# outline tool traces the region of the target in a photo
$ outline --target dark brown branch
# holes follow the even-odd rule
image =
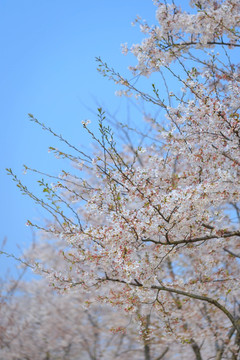
[[[202,226],[208,229],[213,230],[214,230],[214,227],[208,224],[202,223]]]
[[[165,356],[169,349],[169,347],[167,347],[161,355],[154,360],[159,360],[163,359],[164,355]]]
[[[188,46],[197,45],[201,45],[201,42],[199,41],[192,41],[188,42],[178,43],[173,43],[167,46],[163,46],[164,50],[167,50],[168,48],[175,47],[181,47],[183,48]],[[212,41],[208,41],[207,43],[202,46],[206,45],[216,45],[227,46],[240,47],[240,44],[233,43],[229,43],[221,41],[222,42]]]
[[[235,257],[240,258],[240,255],[234,253],[226,248],[222,249],[227,252],[231,255]]]
[[[231,237],[236,236],[240,236],[240,231],[235,231],[231,232],[226,232],[220,235],[215,234],[193,238],[191,239],[183,239],[175,241],[167,242],[163,242],[155,240],[149,238],[145,239],[141,238],[142,242],[151,242],[157,244],[165,245],[169,245],[188,244],[198,242],[205,241],[213,239],[218,239]]]
[[[191,342],[191,346],[195,354],[196,358],[196,360],[202,360],[202,357],[200,352],[200,348],[196,342],[192,339]]]

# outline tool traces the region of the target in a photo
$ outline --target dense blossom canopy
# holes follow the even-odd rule
[[[39,202],[54,215],[54,220],[46,229],[48,235],[62,240],[67,248],[58,255],[64,265],[58,266],[49,259],[49,266],[36,265],[36,270],[45,275],[56,289],[82,292],[91,296],[88,305],[97,301],[119,307],[131,315],[132,321],[140,324],[149,315],[150,325],[145,339],[167,346],[185,346],[185,359],[237,359],[239,352],[240,325],[239,316],[239,229],[240,211],[239,207],[240,187],[240,122],[239,118],[240,98],[240,71],[238,62],[240,10],[240,0],[212,1],[191,1],[191,12],[184,11],[174,3],[167,4],[156,1],[156,17],[158,24],[152,27],[138,18],[136,21],[146,36],[140,45],[134,45],[129,49],[124,44],[123,52],[131,51],[137,57],[137,65],[130,68],[138,76],[162,75],[152,87],[152,94],[137,88],[135,83],[124,78],[99,59],[99,71],[124,87],[122,94],[139,97],[154,109],[161,109],[161,118],[148,117],[152,131],[151,140],[145,135],[145,145],[135,147],[127,143],[120,151],[112,130],[107,126],[104,111],[99,107],[99,121],[100,139],[93,133],[89,121],[83,122],[83,126],[97,143],[98,149],[94,156],[87,155],[70,145],[71,149],[77,151],[75,156],[51,148],[57,155],[69,158],[83,175],[70,174],[64,171],[55,184],[51,186],[41,182],[51,203]],[[177,81],[176,91],[168,91],[168,75]],[[179,358],[170,352],[163,356],[167,359]],[[19,181],[20,188],[34,197]],[[59,208],[59,203],[67,207],[66,213]],[[31,115],[32,120],[47,128]]]

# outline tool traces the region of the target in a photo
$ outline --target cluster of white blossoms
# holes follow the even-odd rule
[[[207,48],[213,48],[214,46],[223,44],[232,47],[239,41],[239,33],[235,29],[239,26],[240,16],[240,5],[238,0],[230,0],[222,2],[210,0],[212,1],[199,0],[201,1],[193,1],[192,5],[195,9],[195,14],[190,14],[181,10],[180,5],[159,3],[156,13],[156,19],[160,25],[150,27],[145,24],[140,27],[144,33],[147,33],[148,37],[144,39],[140,45],[134,45],[129,49],[137,58],[139,64],[135,67],[131,70],[139,72],[143,75],[149,75],[155,71],[159,71],[159,67],[169,64],[185,54],[187,54],[190,48],[200,49]],[[123,45],[123,53],[127,54],[127,44]]]

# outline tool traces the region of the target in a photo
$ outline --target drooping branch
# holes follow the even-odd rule
[[[184,296],[194,299],[206,302],[212,305],[213,305],[223,312],[228,318],[234,327],[236,331],[240,334],[240,326],[239,322],[235,320],[234,316],[222,305],[216,300],[207,296],[201,295],[196,294],[176,289],[164,286],[153,285],[148,288],[155,290],[163,291],[171,293],[173,293]],[[144,288],[144,285],[142,284],[137,280],[134,282],[127,283],[126,281],[119,279],[110,278],[106,273],[106,277],[104,278],[98,278],[97,280],[101,282],[108,281],[116,282],[136,287],[140,287]]]

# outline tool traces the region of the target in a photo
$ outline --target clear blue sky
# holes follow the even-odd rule
[[[81,120],[94,117],[86,107],[96,109],[98,103],[113,111],[119,107],[120,99],[114,96],[116,87],[96,72],[95,56],[100,56],[117,70],[125,74],[128,66],[134,63],[134,57],[121,55],[120,44],[126,42],[130,44],[139,42],[143,36],[137,27],[132,27],[131,23],[138,14],[153,24],[155,18],[155,8],[151,0],[90,0],[43,0],[39,1],[29,0],[0,0],[0,38],[1,55],[0,59],[1,79],[0,95],[1,99],[0,165],[1,212],[0,243],[6,236],[8,240],[5,250],[18,255],[17,243],[23,250],[30,243],[32,236],[30,229],[24,225],[27,219],[36,219],[42,216],[41,209],[29,199],[21,195],[15,185],[6,174],[5,168],[9,167],[34,189],[33,180],[22,174],[24,164],[46,172],[58,173],[57,161],[48,152],[48,147],[57,145],[54,139],[28,120],[27,113],[31,113],[43,122],[65,136],[78,146],[87,146],[87,141],[82,130]],[[0,275],[4,274],[9,268],[14,267],[13,262],[0,255]]]

